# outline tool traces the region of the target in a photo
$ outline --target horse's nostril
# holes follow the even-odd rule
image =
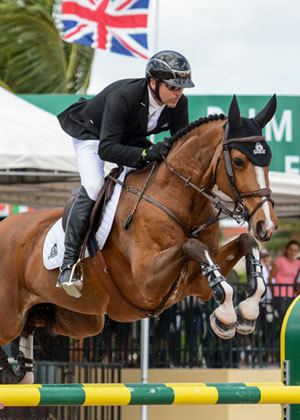
[[[258,235],[262,238],[266,235],[267,231],[266,230],[265,223],[261,220],[257,222],[257,231]]]

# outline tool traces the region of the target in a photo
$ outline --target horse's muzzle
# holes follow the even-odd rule
[[[279,225],[272,223],[272,225],[271,226],[267,228],[265,222],[261,220],[257,222],[255,229],[255,236],[259,241],[264,242],[269,241]]]

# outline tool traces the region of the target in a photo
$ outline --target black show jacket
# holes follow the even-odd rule
[[[146,137],[160,132],[170,130],[171,135],[175,134],[178,130],[188,125],[188,104],[187,99],[183,94],[175,108],[164,108],[159,118],[155,129],[149,132],[147,131],[149,104],[147,81],[143,79],[124,79],[111,84],[93,98],[88,100],[82,98],[76,103],[70,106],[58,116],[59,123],[64,131],[74,138],[82,140],[93,139],[99,139],[99,155],[102,160],[136,168],[140,159],[142,150],[150,146],[151,142]]]

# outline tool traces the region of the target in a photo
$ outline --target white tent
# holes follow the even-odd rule
[[[275,202],[275,206],[276,212],[279,217],[300,217],[300,175],[294,174],[289,174],[278,172],[270,172],[270,184],[272,191],[272,196]]]
[[[0,166],[0,171],[5,170],[35,169],[41,171],[48,171],[77,172],[75,156],[71,140],[69,136],[60,128],[57,118],[53,115],[31,104],[15,95],[0,87]]]

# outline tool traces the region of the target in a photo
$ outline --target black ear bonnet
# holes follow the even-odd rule
[[[276,109],[276,97],[274,94],[262,111],[257,114],[254,118],[249,118],[241,117],[237,100],[235,94],[230,106],[228,117],[227,139],[231,141],[226,145],[230,149],[237,149],[247,156],[247,157],[254,165],[264,167],[269,165],[272,157],[272,151],[262,135],[262,128],[270,121],[274,114]],[[252,137],[255,136],[259,136],[256,142],[247,142],[247,137]],[[234,139],[240,140],[234,143]]]

